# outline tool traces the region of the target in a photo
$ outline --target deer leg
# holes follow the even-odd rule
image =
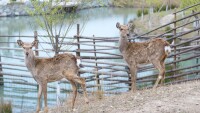
[[[71,80],[69,80],[72,86],[73,93],[72,106],[72,111],[74,109],[74,105],[77,94],[77,88],[75,82]]]
[[[47,113],[48,112],[47,101],[47,83],[43,83],[42,90],[43,88],[44,100],[44,104],[45,108],[44,106],[44,112]]]
[[[136,80],[137,72],[137,68],[135,64],[134,66],[132,66],[130,67],[131,77],[131,84],[132,82],[131,88],[132,92],[135,92],[137,88],[136,87]]]
[[[36,113],[39,113],[40,109],[40,101],[42,93],[42,87],[39,83],[38,97],[37,104],[37,108]]]
[[[161,62],[162,67],[164,70],[163,77],[162,75],[161,85],[164,85],[165,75],[165,66],[164,62]]]
[[[154,61],[153,64],[155,67],[156,68],[158,69],[159,73],[158,77],[154,86],[153,87],[154,90],[158,85],[158,84],[162,78],[165,72],[160,62],[161,61]]]
[[[80,84],[83,90],[84,94],[85,101],[88,105],[89,101],[87,95],[86,87],[85,83],[86,85],[85,80],[85,79],[78,76],[77,75],[74,79],[75,82]]]

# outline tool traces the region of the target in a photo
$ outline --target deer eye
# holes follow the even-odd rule
[[[32,47],[29,48],[32,49]]]
[[[120,29],[121,32],[123,29]]]

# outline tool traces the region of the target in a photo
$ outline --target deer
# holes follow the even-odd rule
[[[119,30],[120,34],[119,43],[119,51],[120,51],[130,70],[131,77],[131,81],[132,85],[131,84],[131,89],[134,93],[136,90],[136,83],[137,69],[139,64],[153,64],[155,68],[159,71],[159,74],[153,88],[155,90],[158,85],[160,81],[163,86],[163,84],[165,77],[165,60],[170,53],[171,51],[170,42],[169,44],[166,40],[159,38],[154,38],[147,41],[141,42],[129,42],[128,39],[130,36],[129,29],[130,25],[120,25],[119,21],[118,23],[117,21],[116,26]]]
[[[25,64],[28,69],[32,75],[34,79],[38,84],[39,86],[37,104],[36,113],[39,113],[40,109],[40,101],[42,93],[43,93],[44,99],[44,112],[48,113],[47,100],[47,83],[57,81],[63,79],[63,78],[68,80],[72,86],[73,93],[72,102],[72,110],[74,110],[74,105],[77,94],[77,89],[76,85],[77,83],[81,85],[82,89],[83,89],[85,102],[88,104],[89,102],[87,97],[86,84],[85,79],[77,75],[78,73],[79,68],[77,64],[77,59],[73,54],[67,53],[60,54],[53,56],[55,57],[47,58],[39,58],[35,56],[33,51],[32,48],[38,44],[38,40],[34,40],[32,43],[24,42],[20,40],[17,40],[18,45],[23,48],[23,49],[25,56]]]

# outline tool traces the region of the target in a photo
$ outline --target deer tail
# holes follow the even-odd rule
[[[170,45],[167,41],[167,43],[164,49],[165,49],[165,52],[168,56],[170,54],[172,49],[171,50],[171,45],[174,45],[174,40]]]
[[[77,59],[76,63],[79,68],[83,67],[83,65],[81,63],[81,59],[78,57],[76,57],[76,61]]]

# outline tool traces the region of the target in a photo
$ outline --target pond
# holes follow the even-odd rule
[[[81,35],[86,36],[91,36],[96,35],[94,36],[111,37],[115,37],[119,36],[118,29],[116,29],[116,23],[118,22],[126,24],[130,19],[137,18],[136,9],[130,8],[96,8],[90,9],[81,10],[77,12],[79,16],[76,19],[80,26],[84,28],[81,32]],[[35,84],[35,80],[28,78],[22,80],[17,77],[9,76],[4,75],[6,81],[3,87],[0,87],[0,97],[5,101],[11,101],[13,106],[14,113],[18,113],[30,111],[34,111],[36,109],[37,95],[37,87],[33,86],[27,85],[12,84],[12,82],[25,81]],[[41,30],[34,20],[34,18],[26,16],[22,17],[0,17],[0,36],[12,35],[17,36],[21,35],[22,36],[33,36],[36,29],[39,35],[46,35],[45,31]],[[4,38],[0,38],[0,42],[12,42],[10,43],[1,43],[0,47],[20,48],[15,42],[20,38],[18,37],[6,37]],[[56,106],[56,90],[49,87],[48,92],[48,106]],[[3,56],[9,56],[23,58],[23,52],[14,50],[1,50],[0,53]],[[24,64],[24,60],[15,60],[8,58],[3,57],[0,59],[4,62],[14,64]],[[76,24],[71,29],[67,36],[72,38],[76,33]],[[13,70],[11,73],[23,74],[30,75],[29,72]],[[69,94],[62,92],[60,97],[63,102]],[[30,38],[21,37],[22,40],[30,42],[34,40]],[[8,68],[2,71],[10,73],[10,66],[5,65],[4,68]],[[40,56],[48,57],[47,53],[42,53],[41,51]],[[43,45],[39,45],[39,49],[46,48],[50,48]],[[71,86],[65,85],[64,84],[63,87],[70,90]],[[21,67],[15,67],[18,69],[24,70],[27,68]],[[82,21],[87,15],[87,22]],[[55,86],[55,83],[52,83],[52,86]],[[41,37],[38,38],[41,40]],[[65,18],[68,19],[68,17]]]

